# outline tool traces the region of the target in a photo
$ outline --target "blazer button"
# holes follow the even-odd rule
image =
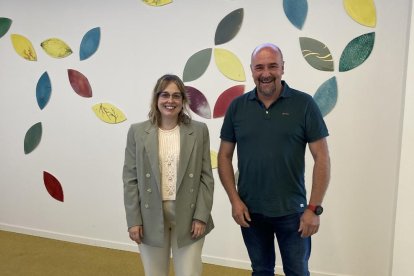
[[[190,206],[191,209],[193,209],[195,205],[195,204],[192,203]]]
[[[148,187],[147,192],[151,193],[152,191],[150,187],[149,189]]]
[[[148,209],[149,208],[149,204],[146,203],[144,206],[146,206],[144,207]]]
[[[151,174],[150,176],[150,173],[147,173],[146,176],[146,178],[150,178]]]
[[[190,173],[189,176],[191,178],[195,177],[194,176],[193,173]]]
[[[194,191],[194,189],[192,187],[190,190],[190,193],[193,193]]]

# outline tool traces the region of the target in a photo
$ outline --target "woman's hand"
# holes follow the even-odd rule
[[[133,226],[128,229],[130,239],[134,241],[138,244],[141,244],[144,232],[143,227],[144,226]]]
[[[206,227],[206,223],[203,222],[199,220],[193,220],[192,225],[191,234],[192,232],[192,238],[194,239],[198,238],[204,234]]]

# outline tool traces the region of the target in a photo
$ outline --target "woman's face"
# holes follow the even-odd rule
[[[157,105],[159,110],[161,114],[161,120],[169,119],[167,120],[175,119],[177,120],[179,114],[183,107],[183,99],[182,94],[174,82],[170,82],[163,91],[159,92]]]

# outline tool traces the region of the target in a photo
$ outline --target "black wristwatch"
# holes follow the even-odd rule
[[[323,213],[323,207],[319,205],[310,205],[310,203],[307,207],[307,209],[311,210],[312,211],[317,215],[319,216],[320,215]]]

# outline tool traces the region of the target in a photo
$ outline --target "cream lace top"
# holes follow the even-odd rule
[[[159,128],[158,132],[159,154],[159,163],[161,175],[161,191],[163,200],[175,200],[176,196],[177,170],[178,170],[180,147],[180,133],[179,124],[176,127],[170,130],[163,130]]]

